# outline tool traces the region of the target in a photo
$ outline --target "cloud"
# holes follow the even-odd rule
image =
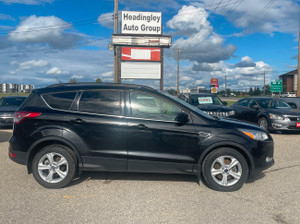
[[[105,27],[113,29],[114,27],[114,22],[113,17],[114,19],[113,14],[115,13],[111,12],[109,13],[105,13],[100,15],[97,20],[99,24],[100,24]]]
[[[50,65],[50,63],[46,61],[42,60],[29,60],[31,61],[26,61],[19,64],[19,69],[22,70],[28,70],[34,68],[41,67],[45,67]],[[14,60],[11,64],[13,65],[17,63]]]
[[[46,74],[51,75],[56,75],[69,74],[69,72],[67,71],[63,71],[57,67],[54,67],[52,68],[46,72]]]
[[[247,56],[243,57],[239,63],[235,64],[235,67],[255,67],[256,65],[253,61],[253,59]]]
[[[174,32],[182,37],[176,40],[173,44],[173,49],[181,48],[180,59],[187,59],[191,61],[196,61],[200,64],[201,63],[216,63],[220,61],[230,59],[233,55],[237,48],[233,44],[224,45],[224,39],[219,35],[213,32],[213,28],[208,20],[207,21],[208,14],[203,8],[192,6],[183,6],[179,11],[172,19],[167,22],[167,26],[175,30]],[[175,50],[172,55],[175,59],[177,56]]]
[[[0,20],[4,20],[15,21],[15,17],[14,19],[12,16],[5,14],[0,13]]]
[[[177,8],[181,7],[180,6],[177,0],[172,0],[154,1],[142,0],[120,0],[120,4],[126,5],[127,8],[133,9],[140,10],[141,7],[149,10],[150,9],[154,11],[164,10],[172,8],[172,9]]]
[[[69,48],[73,46],[73,45],[81,40],[81,37],[77,34],[69,33],[65,32],[65,29],[69,29],[73,26],[71,24],[64,21],[57,17],[53,16],[43,17],[38,17],[33,15],[21,22],[21,23],[15,30],[9,33],[9,40],[16,42],[48,44],[51,48],[60,48],[58,49]]]
[[[47,3],[51,3],[55,1],[53,0],[0,0],[0,2],[2,2],[6,4],[15,4],[13,3],[19,4],[34,5],[39,5]]]
[[[298,23],[294,21],[296,21],[299,15],[299,7],[298,3],[292,0],[277,0],[272,2],[268,1],[254,0],[249,1],[236,1],[236,3],[229,4],[228,7],[220,7],[213,13],[225,16],[227,20],[237,27],[240,28],[245,28],[244,33],[252,33],[256,32],[271,33],[278,32],[285,33],[289,33],[297,35],[298,29]],[[202,0],[203,3],[197,4],[208,9],[211,4],[211,0]]]

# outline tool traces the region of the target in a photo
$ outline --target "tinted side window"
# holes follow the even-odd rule
[[[86,112],[102,114],[115,115],[120,115],[121,113],[120,103],[121,99],[121,92],[119,91],[102,90],[100,91],[84,91],[82,94],[79,105],[79,111]]]
[[[148,119],[159,120],[174,121],[178,113],[182,110],[178,107],[165,100],[155,96],[149,94],[137,92],[130,92],[131,114],[132,117],[143,118]]]
[[[64,93],[60,93],[44,94],[43,97],[44,99],[50,107],[55,108],[53,109],[69,110],[72,104],[77,92],[62,92]]]
[[[248,99],[244,99],[240,101],[239,102],[239,106],[246,106],[247,108],[248,103]]]

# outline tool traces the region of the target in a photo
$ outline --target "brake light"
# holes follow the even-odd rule
[[[31,118],[38,117],[40,114],[41,116],[41,113],[33,112],[29,112],[19,111],[21,112],[16,112],[14,115],[14,123],[19,124],[25,119],[27,118]]]

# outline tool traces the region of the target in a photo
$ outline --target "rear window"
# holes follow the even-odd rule
[[[65,92],[61,93],[55,93],[42,95],[47,104],[51,107],[55,109],[65,110],[69,110],[73,102],[77,92]]]
[[[0,105],[1,107],[10,106],[20,106],[25,99],[25,97],[18,97],[12,98],[14,97],[11,97],[7,98],[1,98],[0,101]]]
[[[79,107],[79,111],[83,112],[87,112],[101,114],[116,115],[120,115],[121,113],[121,108],[120,104],[121,98],[121,92],[119,91],[106,90],[102,90],[100,91],[84,91],[80,99]]]

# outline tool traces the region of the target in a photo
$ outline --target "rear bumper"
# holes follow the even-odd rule
[[[26,165],[27,165],[27,153],[25,152],[13,150],[10,144],[9,149],[9,150],[8,154],[10,159],[15,162],[19,164]]]

